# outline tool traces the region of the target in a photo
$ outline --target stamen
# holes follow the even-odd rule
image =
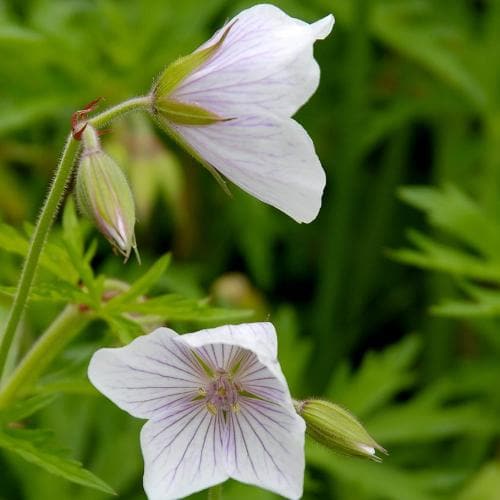
[[[217,408],[213,403],[209,402],[205,404],[207,405],[206,406],[208,410],[208,411],[214,415],[217,415]]]

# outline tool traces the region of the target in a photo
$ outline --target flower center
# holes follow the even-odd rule
[[[221,369],[218,368],[213,378],[209,381],[205,387],[200,389],[200,392],[205,398],[206,405],[208,410],[215,415],[218,411],[222,410],[224,412],[230,411],[235,413],[239,411],[238,399],[241,388],[233,379],[231,374]]]

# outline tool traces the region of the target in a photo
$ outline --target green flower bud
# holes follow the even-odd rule
[[[320,443],[336,451],[349,455],[369,458],[376,461],[382,461],[376,454],[377,450],[385,454],[388,453],[368,433],[357,419],[349,412],[343,408],[333,403],[321,400],[310,399],[295,403],[296,411],[306,422],[306,432],[314,439]]]
[[[78,204],[82,213],[91,219],[100,231],[108,240],[115,250],[128,259],[132,249],[136,250],[136,244],[134,231],[135,221],[135,207],[133,197],[125,176],[119,166],[100,147],[96,131],[87,125],[83,135],[83,141],[84,147],[79,166],[76,181],[76,191]]]

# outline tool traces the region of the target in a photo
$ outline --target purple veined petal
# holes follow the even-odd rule
[[[282,118],[268,114],[262,114],[258,116],[248,116],[204,126],[184,126],[167,123],[187,144],[200,157],[238,186],[262,201],[277,208],[299,222],[310,222],[315,219],[321,206],[322,195],[326,181],[326,176],[315,151],[312,141],[301,125],[289,118]]]
[[[100,349],[92,357],[88,371],[89,379],[95,387],[118,406],[137,418],[159,418],[170,408],[181,405],[199,395],[199,389],[206,384],[206,376],[185,345],[176,342],[178,336],[175,332],[166,328],[160,328],[150,334],[139,337],[125,347]]]
[[[182,342],[192,348],[198,348],[218,344],[223,344],[243,348],[265,357],[275,359],[277,356],[277,337],[273,324],[266,322],[261,323],[252,323],[233,325],[226,325],[214,328],[202,330],[194,333],[189,333],[178,337],[178,341]],[[230,359],[234,359],[235,353],[228,350],[224,353],[225,359],[229,356]],[[222,362],[222,354],[217,353],[218,359]]]
[[[214,56],[185,79],[171,96],[182,102],[196,104],[221,116],[233,117],[259,113],[263,111],[282,116],[290,117],[307,101],[317,88],[321,71],[313,56],[313,45],[316,40],[325,38],[330,32],[335,19],[330,15],[311,25],[289,16],[273,5],[264,4],[255,6],[240,13],[197,50],[212,46],[221,38],[227,27],[232,26],[223,44]]]
[[[281,405],[270,404],[253,399],[240,402],[240,412],[228,414],[228,437],[226,447],[227,470],[230,476],[239,481],[259,486],[268,489],[288,498],[297,499],[302,496],[305,461],[304,456],[304,443],[305,423],[295,412],[292,405],[286,407]]]
[[[141,446],[145,462],[144,487],[149,500],[165,500],[181,498],[224,481],[229,477],[226,472],[223,450],[225,437],[223,416],[219,413],[215,415],[210,412],[203,401],[195,401],[181,407],[173,408],[161,419],[147,421],[141,432]]]

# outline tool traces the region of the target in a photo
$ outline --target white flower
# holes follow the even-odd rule
[[[253,196],[281,210],[299,222],[310,222],[318,215],[325,182],[325,175],[311,140],[302,126],[291,118],[316,90],[319,84],[320,70],[313,56],[313,45],[316,40],[325,38],[333,28],[334,18],[330,15],[312,24],[290,17],[275,6],[264,4],[243,11],[191,55],[178,61],[166,70],[153,89],[153,111],[161,125],[196,157],[207,165],[214,168]]]
[[[145,463],[144,487],[150,500],[165,500],[183,497],[231,478],[265,488],[289,498],[301,498],[303,486],[305,422],[295,412],[288,388],[277,359],[277,341],[274,327],[269,323],[254,323],[216,328],[180,336],[170,329],[161,328],[148,335],[140,337],[126,347],[100,350],[93,355],[88,372],[91,382],[114,403],[135,417],[148,419],[141,432],[141,442]]]

